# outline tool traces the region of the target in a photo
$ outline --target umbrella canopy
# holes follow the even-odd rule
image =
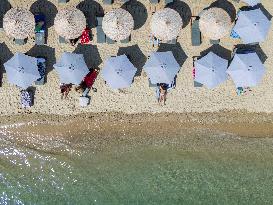
[[[158,11],[153,14],[151,22],[151,31],[154,36],[159,39],[165,41],[171,40],[175,39],[178,35],[182,27],[182,20],[179,14],[179,13],[174,10],[169,8],[164,8],[166,9],[160,10]]]
[[[261,2],[260,0],[241,0],[251,6],[254,6]]]
[[[235,26],[233,30],[238,34],[244,43],[253,43],[260,42],[264,41],[270,29],[271,22],[268,19],[259,8],[254,10],[244,11],[240,11],[238,17],[238,19]]]
[[[107,36],[113,40],[114,40],[118,41],[123,40],[129,37],[134,27],[134,21],[132,15],[127,11],[123,9],[119,8],[118,9],[114,9],[107,13],[104,17],[102,22],[102,26],[103,30]]]
[[[59,10],[54,20],[54,27],[56,31],[58,34],[66,39],[74,39],[79,37],[82,33],[86,27],[86,19],[83,13],[79,10],[73,7],[69,8],[68,8],[61,10]]]
[[[58,73],[60,80],[61,83],[70,84],[68,83],[76,84],[76,85],[80,84],[83,79],[89,72],[89,70],[85,62],[84,57],[82,54],[78,54],[74,53],[64,52],[61,57],[59,61],[55,64],[53,66],[56,70]]]
[[[257,54],[254,51],[253,53],[241,54],[235,54],[235,55],[227,71],[227,72],[231,77],[235,83],[236,87],[250,87],[255,86],[260,82],[262,78],[265,73],[265,68]]]
[[[3,28],[7,35],[17,39],[24,39],[34,34],[35,22],[34,15],[28,10],[24,8],[12,8],[4,15],[3,22]]]
[[[148,76],[152,84],[162,83],[171,84],[174,80],[175,77],[180,69],[179,65],[175,59],[172,52],[170,51],[166,51],[168,52],[155,52],[151,54],[149,59],[147,61],[144,66],[144,69]]]
[[[137,70],[134,66],[129,60],[126,55],[120,55],[122,56],[112,57],[108,58],[105,63],[102,72],[102,76],[103,78],[111,88],[116,89],[131,87],[130,86],[132,83],[135,74]]]
[[[30,85],[31,87],[32,83],[41,77],[39,73],[37,64],[37,60],[35,57],[31,57],[26,55],[22,53],[16,53],[12,58],[5,63],[4,64],[5,69],[7,74],[8,82],[12,84],[16,85],[22,88],[23,89],[27,89]]]
[[[217,86],[221,83],[227,80],[227,75],[226,71],[228,66],[228,60],[222,58],[212,52],[209,52],[208,54],[198,60],[194,62],[195,70],[195,81],[196,81],[205,85],[209,88],[211,89]]]
[[[201,15],[200,16],[200,22],[199,20],[200,29],[203,35],[213,40],[217,40],[229,35],[230,31],[231,31],[232,25],[231,19],[228,13],[224,10],[220,8],[215,8],[215,7],[203,11]]]

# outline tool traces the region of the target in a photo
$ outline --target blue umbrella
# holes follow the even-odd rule
[[[152,84],[162,83],[171,84],[174,80],[175,77],[180,69],[179,65],[175,59],[172,52],[170,51],[166,51],[168,52],[155,52],[151,54],[149,59],[147,61],[144,66],[144,69],[148,76]]]
[[[221,83],[227,80],[227,75],[226,71],[228,66],[228,62],[227,60],[220,57],[212,52],[209,52],[208,54],[198,60],[194,62],[195,72],[195,81],[205,85],[209,88],[213,88],[217,86]]]
[[[271,24],[271,23],[261,10],[262,9],[257,9],[253,10],[245,11],[240,11],[238,15],[238,19],[233,29],[240,37],[245,44],[252,43],[256,43],[264,41],[269,31]]]
[[[32,83],[41,77],[39,73],[37,64],[37,60],[35,57],[31,57],[26,55],[22,53],[16,53],[12,58],[5,63],[4,64],[5,69],[7,74],[8,82],[12,84],[16,85],[22,88],[23,89],[27,89],[30,85],[31,87]]]
[[[256,86],[262,79],[265,73],[265,68],[257,54],[254,52],[250,53],[242,54],[235,54],[235,55],[227,71],[227,72],[231,77],[235,83],[236,87],[249,87]]]
[[[111,88],[116,89],[131,87],[130,86],[132,83],[135,74],[137,70],[134,66],[129,60],[126,55],[120,55],[122,56],[112,57],[108,58],[105,63],[102,72],[102,77]]]
[[[58,73],[60,80],[61,83],[70,84],[70,83],[78,85],[89,72],[89,70],[85,62],[84,57],[82,54],[78,54],[74,53],[64,52],[61,57],[59,61],[55,64],[53,66],[56,70]]]

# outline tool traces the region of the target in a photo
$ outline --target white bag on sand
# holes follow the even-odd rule
[[[82,96],[79,98],[79,102],[81,107],[85,107],[89,105],[90,103],[90,99],[91,98]]]

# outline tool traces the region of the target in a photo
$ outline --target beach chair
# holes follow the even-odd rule
[[[171,40],[170,40],[165,43],[169,44],[176,44],[177,43],[177,39],[176,38]]]
[[[67,0],[58,0],[58,3],[67,3],[69,1]]]
[[[159,0],[150,0],[151,5],[152,4],[156,4],[159,3]]]
[[[110,5],[114,2],[111,0],[103,0],[103,4],[108,5]]]
[[[169,5],[167,4],[173,3],[174,0],[165,0],[165,6]]]
[[[97,43],[105,43],[106,41],[106,36],[102,28],[102,23],[103,17],[97,17]]]
[[[113,40],[107,36],[106,37],[106,43],[109,44],[114,44],[116,42]]]
[[[122,43],[129,43],[131,39],[131,34],[129,37],[125,39],[120,41]]]
[[[61,36],[59,36],[59,43],[64,44],[68,43],[67,42],[65,38]]]
[[[14,39],[14,43],[17,45],[22,45],[26,44],[27,40],[28,39]]]
[[[46,69],[46,59],[42,57],[37,57],[37,62],[38,70],[40,74],[41,77],[35,81],[35,85],[44,85],[45,81]]]
[[[214,45],[218,45],[220,43],[220,39],[216,40],[214,40],[210,39],[210,44]]]
[[[193,17],[195,18],[194,21],[191,17],[191,32],[192,46],[200,46],[202,42],[201,41],[201,32],[199,26],[199,17]]]
[[[33,106],[34,102],[34,92],[32,90],[28,89],[24,90],[21,90],[20,98],[21,100],[21,104],[22,108],[31,108],[29,107]]]
[[[44,15],[40,13],[41,14],[35,14],[35,22],[36,26],[39,22],[44,22],[44,23],[40,29],[38,30],[37,31],[35,27],[35,44],[38,45],[44,45],[45,43],[45,31],[46,27],[45,22],[45,17]]]

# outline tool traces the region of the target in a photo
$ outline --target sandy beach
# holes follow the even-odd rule
[[[131,113],[191,113],[229,111],[239,111],[273,113],[273,93],[271,89],[273,81],[273,72],[271,68],[273,64],[273,50],[271,44],[273,36],[272,27],[266,41],[260,44],[260,54],[265,61],[266,74],[261,84],[243,96],[236,96],[235,87],[231,79],[212,90],[205,88],[194,88],[192,76],[192,57],[197,55],[210,48],[221,55],[229,56],[234,45],[242,43],[238,40],[233,40],[228,37],[221,39],[220,47],[211,47],[209,40],[204,38],[200,47],[191,47],[190,15],[196,15],[204,8],[208,7],[213,1],[209,0],[190,0],[178,2],[180,12],[184,14],[183,27],[179,35],[177,45],[170,45],[162,44],[159,48],[151,47],[149,40],[151,12],[163,8],[162,3],[152,9],[148,1],[139,1],[127,8],[132,9],[135,20],[135,29],[132,33],[132,41],[128,44],[96,44],[96,29],[92,28],[94,38],[90,45],[78,45],[74,46],[58,44],[58,36],[54,30],[53,23],[57,10],[65,6],[58,4],[57,0],[38,1],[30,0],[4,0],[1,4],[9,4],[13,7],[18,6],[29,8],[33,13],[42,11],[46,14],[48,30],[47,44],[43,46],[35,46],[34,40],[30,39],[24,46],[15,45],[12,40],[0,31],[1,69],[3,76],[1,80],[0,95],[1,100],[0,115],[4,116],[31,113],[43,114],[72,115],[84,113],[116,112]],[[64,51],[83,53],[88,66],[102,68],[104,60],[111,56],[119,54],[131,54],[133,63],[138,69],[137,75],[131,87],[120,92],[106,86],[100,74],[94,85],[98,92],[91,92],[91,105],[85,108],[79,107],[79,94],[72,90],[67,100],[60,100],[59,81],[56,71],[51,67]],[[35,99],[34,106],[28,110],[21,109],[19,95],[19,89],[7,83],[6,74],[3,70],[2,64],[18,51],[35,56],[44,56],[48,59],[47,76],[46,84],[42,86],[35,86]],[[168,93],[167,106],[159,106],[156,101],[154,88],[149,88],[148,79],[142,68],[149,53],[156,50],[160,51],[171,50],[182,68],[177,77],[177,84],[175,89]],[[99,1],[90,1],[70,0],[66,6],[75,6],[84,11],[90,25],[94,27],[94,20],[96,16],[123,5],[116,3],[111,6],[105,6]],[[246,4],[230,1],[224,6],[230,8],[232,14]],[[273,13],[273,5],[271,0],[263,0],[262,4],[268,13]]]

